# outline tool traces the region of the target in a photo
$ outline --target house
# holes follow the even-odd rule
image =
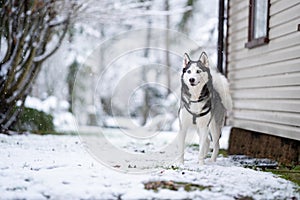
[[[224,10],[227,14],[225,46],[225,65],[227,76],[230,82],[230,87],[234,103],[233,110],[228,118],[227,123],[233,127],[231,132],[229,149],[229,153],[236,154],[244,154],[257,157],[267,157],[276,159],[280,162],[285,163],[299,163],[300,141],[300,0],[228,0]]]

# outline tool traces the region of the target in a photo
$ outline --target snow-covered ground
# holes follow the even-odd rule
[[[197,161],[197,148],[191,146],[186,149],[186,160],[185,165],[178,168],[166,167],[157,167],[157,170],[149,173],[131,174],[119,172],[117,165],[110,168],[104,166],[99,163],[85,150],[84,145],[79,136],[60,136],[48,135],[44,136],[32,135],[28,135],[8,136],[0,134],[0,199],[154,199],[232,199],[241,199],[244,197],[251,197],[254,199],[290,199],[293,197],[300,198],[299,189],[296,185],[273,174],[240,167],[232,158],[219,157],[216,163],[210,163],[204,166],[198,166]],[[158,188],[158,190],[146,190],[144,184],[150,181],[167,181],[192,183],[200,187],[190,191],[186,191],[184,187],[179,187],[177,191],[166,189]]]

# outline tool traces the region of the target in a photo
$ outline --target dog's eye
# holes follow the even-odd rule
[[[202,71],[198,70],[197,69],[196,73],[200,73]]]
[[[191,72],[191,70],[188,70],[187,73],[190,74]]]

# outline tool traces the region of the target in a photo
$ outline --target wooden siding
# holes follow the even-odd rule
[[[249,1],[241,0],[229,0],[229,8],[227,50],[227,65],[229,81],[234,104],[234,108],[229,117],[229,124],[233,126],[246,129],[283,137],[300,140],[300,32],[296,30],[299,23],[300,25],[300,4],[299,0],[271,0],[269,27],[269,36],[270,42],[266,45],[250,49],[244,48],[248,38],[248,29]]]

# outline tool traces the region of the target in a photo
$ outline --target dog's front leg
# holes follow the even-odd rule
[[[221,131],[221,127],[217,125],[215,121],[213,120],[212,120],[210,125],[210,129],[212,137],[213,145],[213,152],[211,157],[211,161],[215,162],[219,152],[219,148],[220,148],[219,142]]]
[[[178,136],[178,140],[177,144],[178,143],[179,159],[180,164],[184,164],[184,158],[185,142],[186,136],[188,127],[186,122],[183,120],[182,122],[181,120],[180,126],[180,130]],[[182,117],[181,118],[182,120]]]
[[[179,160],[180,164],[184,164],[184,153],[185,145],[185,141],[187,130],[187,128],[186,127],[182,127],[179,132],[178,139],[178,144],[179,156]]]
[[[198,128],[199,142],[199,163],[200,165],[204,165],[204,160],[208,151],[209,147],[209,142],[207,142],[208,136],[208,128],[206,127],[202,128]]]

